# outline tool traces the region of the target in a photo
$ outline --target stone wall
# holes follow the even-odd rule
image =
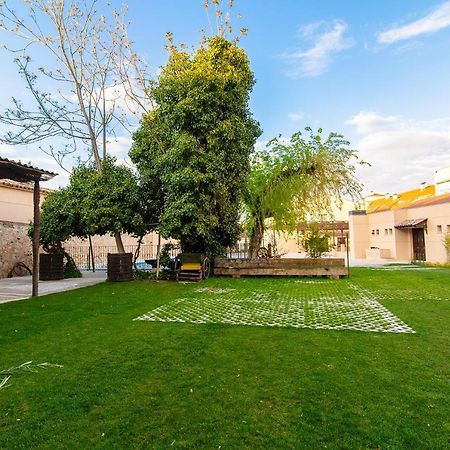
[[[6,278],[15,263],[20,261],[23,262],[31,269],[32,265],[32,244],[30,238],[27,236],[28,224],[4,221],[0,221],[0,278]]]

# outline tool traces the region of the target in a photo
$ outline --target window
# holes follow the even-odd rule
[[[447,225],[447,233],[450,233],[450,225]]]
[[[392,235],[393,233],[393,229],[391,228],[389,228],[389,235]]]
[[[371,234],[374,235],[375,234],[375,230],[372,229]]]
[[[379,229],[376,229],[376,235],[379,235]]]
[[[384,231],[386,236],[387,234],[388,236],[388,229],[386,229]]]
[[[442,225],[437,225],[437,233],[440,234],[442,233]]]

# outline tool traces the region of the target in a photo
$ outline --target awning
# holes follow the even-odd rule
[[[408,219],[403,221],[396,225],[395,226],[396,229],[413,228],[419,228],[426,229],[427,225],[427,219],[423,218],[420,218],[416,219]]]
[[[20,182],[35,181],[47,181],[51,179],[57,175],[57,174],[46,170],[37,168],[32,166],[15,161],[0,157],[0,179],[9,179]]]

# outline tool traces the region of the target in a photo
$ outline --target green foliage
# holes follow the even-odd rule
[[[77,196],[71,186],[69,186],[47,194],[41,208],[40,237],[41,244],[46,248],[50,247],[54,247],[74,236],[82,238],[87,236],[85,219],[83,215],[82,206],[82,196]],[[31,238],[33,234],[33,224],[30,224],[28,233]]]
[[[442,240],[444,247],[447,253],[447,257],[450,262],[450,233],[447,233],[443,236]]]
[[[325,212],[331,212],[332,202],[341,200],[345,194],[355,198],[360,194],[361,186],[355,177],[356,163],[361,163],[354,150],[349,148],[349,143],[341,135],[334,133],[324,137],[320,128],[316,134],[310,128],[306,128],[306,137],[300,132],[294,133],[287,142],[280,138],[276,138],[270,141],[265,150],[253,154],[250,174],[244,196],[248,232],[251,238],[251,249],[259,248],[265,226],[265,219],[272,218],[272,228],[278,231],[291,232],[295,230],[299,222],[314,218],[319,219]]]
[[[333,246],[330,242],[331,234],[320,230],[318,227],[313,225],[310,229],[305,232],[302,239],[302,244],[309,257],[314,258],[320,258],[325,254],[332,250]]]
[[[135,176],[129,168],[115,164],[114,158],[107,158],[103,163],[102,172],[98,172],[93,164],[89,165],[82,165],[74,169],[67,187],[51,193],[47,195],[42,205],[41,222],[41,244],[45,247],[56,246],[74,236],[82,238],[96,234],[103,235],[108,233],[125,232],[136,235],[145,234],[146,228],[144,221],[145,213],[141,200],[142,196]],[[32,224],[28,233],[32,236]]]
[[[80,271],[76,265],[73,259],[74,258],[68,257],[70,258],[66,258],[66,262],[64,266],[64,278],[80,278],[83,276],[82,275]]]
[[[261,131],[248,109],[249,94],[254,84],[254,79],[245,52],[234,43],[216,35],[205,41],[194,54],[170,46],[170,58],[163,70],[153,91],[154,98],[158,106],[143,119],[140,129],[135,133],[130,157],[137,166],[143,181],[150,210],[160,211],[160,232],[163,237],[180,240],[183,251],[203,252],[213,256],[223,253],[224,247],[234,244],[239,234],[239,206],[242,189],[245,184],[249,168],[249,157],[255,142]]]
[[[141,195],[136,177],[130,169],[122,165],[117,165],[114,158],[108,157],[102,163],[102,172],[98,171],[94,164],[88,165],[82,165],[76,168],[71,175],[69,188],[71,195],[78,200],[81,210],[81,216],[83,220],[83,231],[86,235],[124,233],[138,235],[145,234],[145,228],[141,200]]]
[[[134,278],[138,280],[146,280],[153,279],[153,272],[145,270],[135,270],[134,273]]]
[[[167,271],[172,272],[176,271],[175,270],[175,262],[172,258],[171,256],[172,250],[176,249],[178,247],[177,246],[171,243],[167,243],[163,245],[160,255],[160,267],[164,267]]]

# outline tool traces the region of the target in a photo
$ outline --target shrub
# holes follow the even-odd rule
[[[449,262],[450,260],[450,233],[447,233],[443,236],[442,240],[444,247],[445,248],[447,253],[447,258]]]
[[[330,242],[331,235],[327,232],[322,231],[316,226],[311,226],[310,230],[306,231],[303,237],[302,244],[307,253],[309,257],[314,258],[320,258],[326,253],[332,250],[333,246]]]

